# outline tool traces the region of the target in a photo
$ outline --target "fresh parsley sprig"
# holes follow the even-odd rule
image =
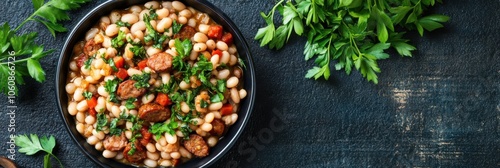
[[[81,4],[90,1],[88,0],[50,0],[45,3],[44,0],[31,0],[35,11],[18,26],[13,29],[6,21],[0,28],[0,92],[1,92],[7,95],[9,90],[8,79],[15,77],[14,81],[17,87],[14,88],[16,96],[18,92],[18,86],[25,84],[23,77],[29,76],[41,83],[45,81],[45,73],[39,61],[42,58],[52,53],[54,50],[45,51],[44,46],[35,43],[38,33],[34,32],[18,35],[18,31],[29,21],[35,21],[41,23],[47,27],[47,28],[54,37],[56,32],[64,32],[68,30],[59,22],[70,19],[66,11],[79,8]]]
[[[44,168],[51,168],[52,166],[50,161],[51,157],[55,158],[59,164],[61,168],[63,167],[62,163],[61,162],[52,152],[56,144],[56,139],[52,136],[48,137],[44,136],[40,138],[35,134],[30,134],[30,136],[24,135],[17,135],[15,138],[15,143],[19,148],[18,152],[28,155],[33,155],[40,151],[45,151],[43,152],[47,153],[44,157],[44,165],[43,163]]]
[[[266,45],[272,49],[280,49],[286,44],[292,33],[300,36],[304,35],[308,38],[304,48],[305,61],[314,58],[316,66],[307,72],[306,78],[318,78],[323,77],[327,80],[330,76],[330,64],[333,63],[336,70],[344,69],[347,74],[351,73],[354,68],[360,72],[369,82],[378,83],[377,73],[381,73],[376,61],[390,58],[386,50],[393,47],[399,55],[410,57],[416,48],[408,43],[408,39],[403,38],[404,31],[399,31],[398,27],[409,30],[417,30],[422,37],[425,30],[430,31],[443,27],[442,23],[447,22],[449,17],[437,14],[424,15],[424,11],[438,2],[442,4],[442,0],[403,0],[399,1],[389,0],[286,0],[279,0],[268,14],[260,12],[267,25],[257,31],[255,39],[260,41],[262,46]],[[279,26],[275,26],[275,14],[277,10],[282,17]]]

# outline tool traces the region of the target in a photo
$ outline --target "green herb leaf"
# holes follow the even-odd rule
[[[92,92],[86,91],[85,90],[82,94],[85,98],[86,100],[90,100],[91,99],[93,95],[92,96]]]
[[[137,98],[129,98],[126,102],[125,107],[129,110],[136,108],[136,105],[135,107],[134,102],[138,101],[137,100]]]
[[[143,73],[139,75],[137,74],[132,76],[131,79],[135,81],[137,82],[133,85],[138,89],[142,88],[146,88],[150,87],[149,81],[150,79],[150,73]]]

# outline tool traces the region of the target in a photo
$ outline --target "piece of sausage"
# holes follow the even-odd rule
[[[111,151],[117,151],[121,150],[125,147],[127,146],[128,141],[125,135],[125,133],[123,133],[119,136],[108,136],[104,139],[103,144],[104,148]]]
[[[157,72],[162,72],[167,71],[167,72],[171,70],[173,57],[169,54],[164,52],[160,52],[160,53],[155,54],[148,58],[147,61],[147,66]]]
[[[102,44],[101,43],[97,44],[93,39],[91,39],[87,41],[84,47],[84,53],[89,56],[94,55],[97,51],[98,50],[102,47]]]
[[[143,88],[138,89],[134,86],[136,82],[137,81],[131,80],[130,79],[123,82],[119,85],[117,90],[117,94],[121,100],[125,100],[131,98],[136,98],[141,96],[145,94],[146,90],[147,89]]]
[[[132,143],[129,143],[125,148],[123,151],[123,155],[126,160],[132,163],[139,163],[143,161],[143,160],[147,158],[147,155],[145,147],[140,144],[139,141],[135,141],[135,143],[133,143],[135,146],[135,152],[134,150],[132,154],[129,154],[129,152],[132,148]]]
[[[177,34],[174,35],[174,38],[179,38],[183,40],[185,39],[189,39],[193,37],[196,32],[196,29],[190,26],[186,25],[184,25]]]
[[[140,106],[138,114],[139,118],[147,122],[162,122],[166,120],[170,117],[171,113],[170,109],[155,103],[150,103]]]
[[[189,136],[189,140],[184,141],[184,146],[187,150],[193,154],[198,157],[204,157],[208,155],[209,153],[209,148],[204,139],[200,136],[196,134],[192,134]]]
[[[222,120],[218,119],[215,119],[211,122],[212,126],[212,130],[209,132],[213,135],[221,136],[224,132],[225,128],[225,124]]]
[[[84,67],[85,62],[87,61],[88,57],[85,53],[80,53],[80,55],[75,58],[76,60],[77,67],[80,69],[83,65]]]

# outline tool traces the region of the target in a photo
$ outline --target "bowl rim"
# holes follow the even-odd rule
[[[232,33],[235,40],[240,43],[235,43],[238,50],[239,57],[245,61],[246,67],[243,68],[245,75],[244,87],[248,93],[241,106],[246,105],[247,108],[240,108],[239,114],[237,122],[230,127],[231,136],[226,136],[230,133],[229,130],[226,134],[213,149],[221,149],[205,158],[195,158],[177,167],[189,167],[189,164],[198,167],[208,167],[221,158],[234,145],[236,141],[241,135],[248,122],[254,107],[256,92],[256,83],[255,70],[250,49],[244,37],[241,32],[228,16],[222,11],[208,1],[186,0],[180,0],[186,5],[208,14],[211,19],[215,19],[221,20],[216,22]],[[75,132],[76,128],[69,126],[74,125],[74,119],[67,112],[67,107],[63,108],[64,100],[68,105],[67,95],[65,89],[67,78],[67,73],[69,65],[69,61],[74,44],[82,39],[83,35],[75,34],[79,31],[87,32],[93,25],[85,25],[91,18],[99,18],[109,13],[113,10],[107,8],[124,9],[136,4],[143,4],[152,0],[110,0],[98,5],[92,9],[80,19],[67,36],[58,59],[55,82],[56,97],[59,113],[66,129],[79,150],[88,158],[98,165],[105,167],[110,167],[109,162],[113,164],[123,164],[119,166],[129,166],[111,159],[106,159],[101,156],[95,156],[91,154],[89,150],[95,150],[95,148],[87,149],[90,146],[86,141],[82,142],[81,138],[86,139],[77,132]],[[109,7],[115,4],[119,4],[125,7]],[[196,4],[201,6],[195,6],[190,4]],[[82,27],[88,27],[82,31]],[[72,118],[67,118],[68,115]]]

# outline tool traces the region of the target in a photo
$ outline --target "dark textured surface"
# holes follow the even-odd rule
[[[257,80],[257,98],[253,114],[243,134],[235,145],[214,167],[387,167],[499,167],[500,111],[500,0],[453,0],[435,8],[434,12],[446,14],[452,18],[444,28],[420,38],[412,32],[409,36],[418,49],[413,58],[403,58],[395,56],[379,63],[382,71],[378,85],[370,84],[355,73],[350,76],[335,71],[329,81],[316,81],[304,79],[305,71],[314,64],[303,61],[302,50],[305,40],[301,38],[294,38],[284,50],[273,51],[260,47],[253,37],[257,29],[264,24],[258,13],[272,7],[272,1],[230,0],[209,0],[224,11],[239,27],[253,51]],[[15,134],[33,133],[56,136],[58,144],[54,152],[67,167],[96,167],[77,148],[63,127],[55,102],[54,81],[58,55],[67,34],[59,34],[55,39],[39,23],[29,23],[21,30],[41,32],[37,42],[57,51],[42,60],[47,76],[47,81],[41,84],[29,79],[16,99]],[[29,0],[2,0],[0,4],[0,22],[7,22],[16,26],[33,11]],[[3,94],[0,98],[0,139],[1,155],[8,155],[8,131],[7,98]],[[27,156],[16,153],[16,162],[23,167],[41,167],[43,155]],[[72,20],[64,23],[71,30],[79,18],[103,1],[96,1],[70,14]]]

